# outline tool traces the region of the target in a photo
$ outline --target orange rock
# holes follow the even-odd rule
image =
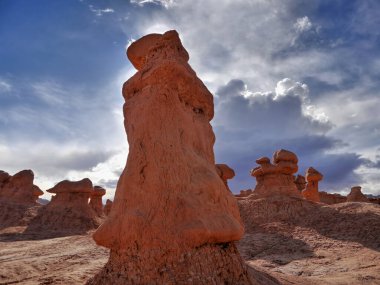
[[[241,190],[239,194],[235,195],[235,197],[247,197],[253,193],[254,192],[250,189],[246,189],[248,190]]]
[[[12,176],[5,172],[1,171],[0,174],[0,199],[7,202],[11,202],[27,204],[35,204],[39,196],[43,194],[39,187],[33,184],[34,178],[34,174],[32,170],[24,170],[19,172]]]
[[[162,35],[157,34],[145,36],[128,47],[127,56],[139,71],[123,85],[124,107],[124,125],[128,135],[129,149],[127,164],[118,182],[115,197],[110,214],[93,236],[96,243],[111,249],[110,259],[104,268],[89,284],[199,284],[206,282],[212,284],[249,284],[247,273],[233,242],[240,239],[244,233],[236,200],[220,178],[215,165],[213,146],[215,138],[210,122],[214,114],[213,97],[188,63],[188,55],[182,44],[176,31],[169,31]]]
[[[112,206],[113,202],[111,200],[107,199],[106,202],[106,203],[103,210],[105,215],[108,216],[112,208]]]
[[[262,197],[267,197],[279,195],[291,196],[301,198],[301,194],[297,189],[294,179],[293,174],[298,171],[298,165],[297,167],[298,159],[294,153],[282,149],[275,152],[273,156],[273,165],[268,157],[263,157],[256,160],[256,163],[261,165],[251,170],[251,176],[255,177],[257,183],[253,193]]]
[[[60,182],[50,189],[47,192],[56,194],[52,198],[50,203],[43,207],[27,229],[30,231],[46,231],[59,232],[65,234],[77,234],[84,233],[88,230],[93,229],[98,227],[102,221],[99,217],[89,205],[89,199],[93,192],[93,186],[91,180],[87,178],[79,181],[71,181],[65,180]]]
[[[217,171],[219,175],[225,184],[228,190],[230,190],[230,187],[229,189],[228,184],[227,180],[232,179],[235,175],[235,174],[234,170],[229,167],[228,165],[224,164],[216,164]]]
[[[355,186],[351,188],[351,191],[347,197],[347,202],[369,202],[369,200],[361,191],[361,186]]]
[[[306,172],[306,180],[307,182],[306,187],[302,192],[303,197],[308,200],[311,201],[316,202],[320,202],[320,198],[318,188],[318,182],[323,179],[323,175],[313,168],[309,167]]]
[[[101,216],[105,213],[103,211],[102,196],[106,194],[106,190],[103,188],[99,186],[94,186],[94,190],[91,194],[90,201],[90,203],[89,203],[93,210],[100,216]]]
[[[306,181],[305,177],[301,175],[297,175],[295,179],[295,183],[297,187],[297,188],[301,193],[304,188],[305,190],[306,185]]]

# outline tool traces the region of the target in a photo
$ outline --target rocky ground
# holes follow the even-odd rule
[[[266,285],[291,284],[380,284],[380,206],[367,203],[345,203],[329,206],[323,206],[305,201],[290,199],[281,202],[277,199],[256,200],[239,201],[244,222],[248,223],[245,236],[238,244],[239,249],[257,283]],[[101,268],[108,259],[108,250],[95,245],[91,237],[91,232],[85,235],[75,235],[52,238],[37,232],[25,234],[26,226],[0,228],[0,284],[83,284]]]

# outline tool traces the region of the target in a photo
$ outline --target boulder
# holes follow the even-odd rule
[[[236,200],[221,178],[215,166],[213,147],[215,137],[210,122],[214,115],[213,97],[187,62],[189,57],[180,40],[177,31],[169,31],[162,35],[156,34],[146,36],[133,43],[128,49],[127,54],[131,62],[139,71],[123,85],[124,107],[124,124],[128,136],[129,152],[126,166],[119,180],[111,212],[105,221],[93,235],[96,243],[110,249],[110,257],[105,267],[87,284],[205,284],[251,284],[244,263],[236,249],[234,242],[243,236],[243,228]]]
[[[302,197],[295,183],[293,174],[298,171],[298,159],[296,155],[289,151],[281,149],[274,153],[272,163],[268,157],[263,157],[256,160],[256,162],[259,166],[251,170],[251,176],[256,177],[256,186],[253,193],[259,197],[269,197],[279,195],[291,196],[300,198]]]
[[[312,167],[309,167],[306,172],[306,179],[307,183],[305,188],[302,192],[303,197],[308,200],[311,201],[316,202],[320,202],[320,199],[318,186],[318,182],[323,179],[323,175],[317,171],[317,170]]]

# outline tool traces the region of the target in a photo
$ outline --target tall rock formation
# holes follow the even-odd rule
[[[214,115],[213,97],[188,63],[189,55],[182,45],[176,30],[162,34],[151,34],[143,37],[135,42],[128,48],[127,56],[138,71],[123,85],[124,107],[124,124],[128,136],[129,152],[126,166],[119,180],[112,209],[106,220],[93,235],[94,239],[98,244],[111,249],[109,261],[101,271],[87,284],[251,284],[243,262],[233,243],[243,236],[243,229],[236,200],[221,179],[216,169],[213,148],[215,138],[210,122]]]
[[[91,193],[90,202],[91,203],[89,203],[92,209],[100,216],[101,216],[105,213],[103,212],[102,195],[103,197],[106,193],[106,190],[103,188],[99,186],[94,186],[93,192]]]
[[[270,197],[280,195],[302,198],[301,193],[299,192],[295,183],[293,174],[298,171],[298,159],[296,155],[289,151],[281,149],[275,152],[273,156],[273,165],[268,157],[264,157],[257,159],[256,162],[259,166],[251,170],[251,176],[255,177],[257,183],[254,192],[254,194],[264,197]]]
[[[369,200],[361,191],[361,186],[355,186],[351,188],[351,191],[347,197],[347,202],[369,202]]]
[[[91,181],[87,178],[79,181],[71,181],[65,180],[60,182],[50,189],[46,191],[55,195],[52,198],[50,203],[40,209],[38,214],[29,225],[28,231],[35,231],[54,232],[65,235],[85,233],[87,231],[98,227],[102,221],[90,206],[89,203],[89,199],[93,191],[93,186]]]
[[[302,192],[303,197],[308,200],[311,201],[316,202],[320,202],[320,198],[318,186],[318,182],[323,179],[323,175],[317,171],[317,170],[312,167],[309,167],[306,172],[306,179],[307,183],[305,188]]]

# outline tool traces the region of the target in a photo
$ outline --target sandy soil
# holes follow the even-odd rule
[[[257,217],[248,216],[261,223],[251,223],[244,237],[238,244],[239,249],[257,283],[268,285],[303,284],[307,285],[338,284],[371,285],[380,284],[380,206],[363,203],[354,203],[320,207],[313,204],[302,205],[300,220],[292,217],[292,224],[283,213],[284,220],[276,221],[266,212],[264,220],[261,211],[269,205],[257,201],[249,205]],[[0,228],[0,284],[83,284],[101,268],[108,259],[108,250],[95,245],[90,232],[86,235],[75,235],[63,237],[48,238],[40,233],[23,233],[27,226]],[[293,214],[299,205],[292,209],[292,202],[286,206],[286,212]],[[243,211],[242,215],[247,223],[247,217]]]

